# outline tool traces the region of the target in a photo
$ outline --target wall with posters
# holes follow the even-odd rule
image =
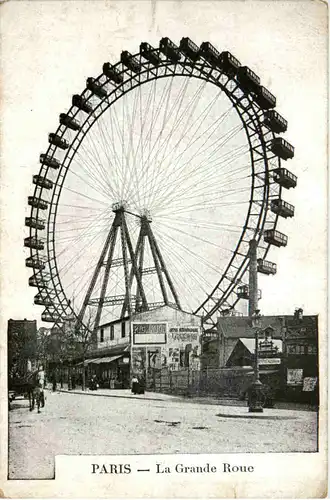
[[[192,370],[199,370],[200,366],[201,344],[201,317],[175,309],[169,306],[164,306],[154,310],[137,314],[132,318],[131,325],[132,344],[131,349],[131,367],[132,373],[141,376],[143,372],[145,377],[148,371],[166,368],[172,371],[176,371],[184,368],[188,368]]]

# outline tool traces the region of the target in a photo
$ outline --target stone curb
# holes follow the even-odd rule
[[[260,415],[248,413],[244,414],[236,413],[241,410],[247,410],[247,406],[240,404],[229,404],[222,400],[204,401],[197,400],[196,398],[182,398],[174,396],[170,398],[144,397],[143,395],[139,396],[134,395],[130,396],[111,394],[98,393],[97,391],[92,392],[88,391],[83,392],[79,391],[63,389],[57,389],[57,392],[61,392],[70,394],[87,395],[100,397],[104,397],[150,401],[178,403],[186,403],[198,405],[200,404],[205,405],[212,406],[229,407],[234,409],[230,414],[218,414],[217,416],[225,418],[242,418],[281,419],[298,418],[294,416],[288,417],[283,415],[273,416],[262,413]],[[282,408],[268,408],[265,410],[275,410],[281,412],[285,411],[302,412],[308,412],[313,410]]]
[[[287,415],[273,415],[262,413],[257,414],[249,413],[247,410],[245,414],[235,413],[222,413],[216,414],[217,417],[224,418],[230,418],[247,419],[268,420],[286,420],[297,419],[298,417],[299,416]]]
[[[133,399],[149,401],[176,402],[181,402],[193,404],[203,404],[211,406],[231,406],[235,408],[240,407],[246,408],[242,405],[229,405],[222,401],[212,400],[214,401],[201,401],[195,398],[182,398],[176,396],[172,396],[169,398],[144,397],[142,396],[130,396],[111,394],[98,393],[97,391],[89,392],[91,391],[79,391],[63,389],[57,389],[56,392],[60,392],[72,394],[90,395],[92,396],[120,398],[127,399]]]
[[[55,392],[69,393],[67,394],[71,394],[86,395],[101,397],[104,397],[128,399],[144,400],[146,401],[150,400],[151,401],[160,401],[164,402],[169,401],[173,401],[168,399],[154,398],[149,398],[134,396],[115,395],[111,394],[97,393],[97,391],[93,392],[82,391],[80,392],[72,390],[70,390],[60,389]]]

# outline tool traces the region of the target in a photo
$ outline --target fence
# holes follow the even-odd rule
[[[178,371],[171,371],[167,369],[158,370],[154,369],[148,372],[147,377],[147,390],[164,393],[197,396],[210,395],[222,397],[239,397],[246,389],[252,380],[253,374],[239,371],[224,369],[208,369],[201,371],[195,371],[187,369],[183,369]]]

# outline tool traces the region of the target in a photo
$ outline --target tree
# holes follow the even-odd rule
[[[8,320],[8,372],[11,377],[25,377],[29,365],[36,363],[37,344],[36,321],[20,320]]]
[[[37,332],[36,355],[37,361],[40,362],[40,361],[44,363],[44,364],[48,364],[50,356],[50,343],[52,333],[51,329],[42,327],[40,327]]]
[[[79,323],[73,318],[68,318],[65,322],[66,357],[70,364],[74,361],[82,360],[83,371],[82,372],[82,390],[85,390],[86,386],[85,373],[85,361],[87,357],[87,354],[91,347],[94,346],[96,341],[94,332],[95,314],[91,308],[88,308],[84,323],[85,324]]]

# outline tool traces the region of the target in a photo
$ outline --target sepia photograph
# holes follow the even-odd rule
[[[168,1],[3,2],[2,67],[4,78],[2,97],[1,247],[1,372],[1,433],[7,446],[1,446],[1,473],[8,486],[36,480],[57,481],[57,457],[108,457],[90,461],[89,472],[92,478],[152,473],[152,482],[160,476],[207,475],[220,473],[228,479],[255,473],[254,457],[261,461],[283,457],[323,464],[306,491],[295,478],[288,489],[279,489],[278,495],[321,497],[326,489],[327,332],[326,328],[327,150],[326,122],[327,96],[327,14],[324,2],[276,2]],[[59,490],[16,490],[20,496],[59,496]],[[156,458],[152,467],[133,468],[130,456]],[[251,486],[242,495],[260,497],[260,490]],[[129,495],[146,496],[135,488]],[[183,496],[184,490],[179,488],[173,496]],[[203,494],[192,488],[188,496]],[[304,484],[304,466],[299,480]]]

